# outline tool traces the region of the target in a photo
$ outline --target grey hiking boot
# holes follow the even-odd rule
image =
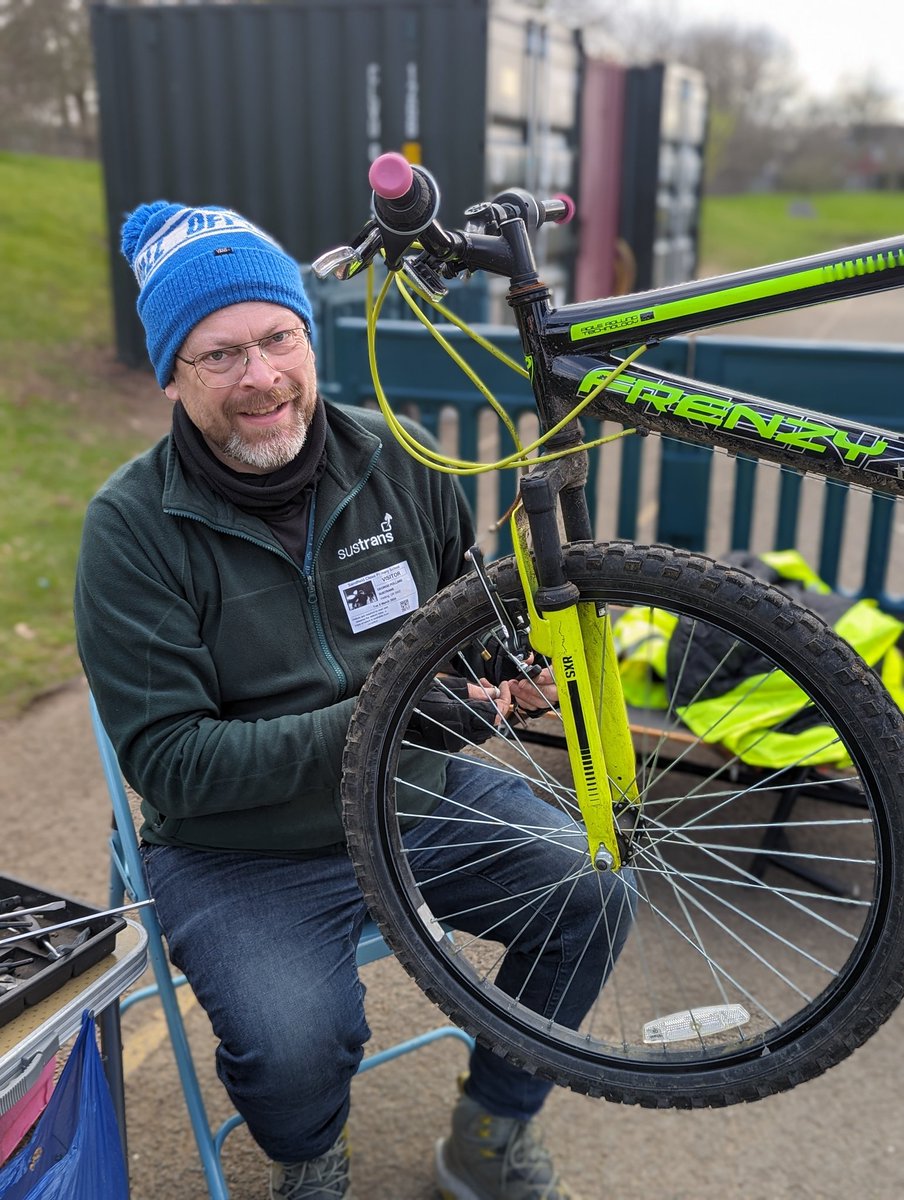
[[[547,1150],[542,1144],[536,1124],[492,1115],[463,1093],[453,1113],[451,1137],[436,1144],[436,1181],[442,1200],[579,1200],[558,1178]]]
[[[323,1155],[310,1161],[287,1164],[271,1162],[270,1191],[270,1200],[354,1200],[350,1188],[349,1153],[346,1133],[344,1129],[331,1148]]]

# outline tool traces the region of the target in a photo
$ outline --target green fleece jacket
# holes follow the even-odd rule
[[[462,493],[449,477],[422,468],[396,443],[379,414],[327,404],[326,468],[315,489],[304,564],[293,562],[262,520],[238,510],[205,483],[185,473],[170,435],[115,474],[88,505],[74,594],[77,640],[86,675],[126,778],[143,799],[142,837],[151,843],[294,854],[331,849],[343,843],[339,796],[341,758],[355,697],[379,651],[411,610],[459,575],[474,531]],[[436,756],[421,754],[424,785],[441,785]]]

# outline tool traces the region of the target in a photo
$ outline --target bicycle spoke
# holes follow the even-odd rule
[[[374,730],[381,705],[401,714],[391,735],[371,738],[358,776],[379,781],[380,816],[356,844],[359,855],[376,846],[393,858],[391,908],[408,926],[402,945],[430,947],[405,963],[442,997],[444,976],[461,982],[450,990],[450,1013],[472,1013],[472,1028],[485,1032],[484,1016],[511,1057],[525,1050],[536,1069],[558,1076],[565,1060],[582,1089],[653,1103],[683,1095],[687,1104],[724,1102],[731,1079],[763,1078],[766,1092],[791,1077],[781,1062],[795,1053],[804,1031],[826,1020],[893,959],[876,954],[895,884],[902,819],[891,804],[883,738],[889,709],[858,702],[848,680],[870,684],[860,669],[845,670],[845,648],[811,620],[800,634],[772,595],[747,575],[706,568],[718,577],[712,589],[693,572],[682,578],[696,596],[686,608],[673,578],[681,569],[661,547],[649,552],[641,571],[581,546],[567,553],[594,566],[578,576],[581,595],[612,620],[632,606],[625,598],[662,570],[640,610],[656,610],[655,630],[674,631],[676,653],[643,650],[629,710],[637,798],[621,779],[610,784],[621,868],[606,873],[592,864],[560,713],[552,708],[535,721],[498,720],[469,726],[479,732],[438,772],[444,752],[425,748],[404,726],[423,693],[451,666],[490,701],[489,670],[517,671],[519,658],[501,638],[498,615],[477,583],[466,583],[434,633],[398,659],[373,697]],[[516,628],[525,629],[516,570],[502,567]],[[549,961],[561,953],[575,920],[580,932],[552,988]],[[602,690],[614,676],[599,670],[591,682],[598,715],[611,707]],[[834,671],[840,682],[824,704],[822,681]],[[608,571],[624,585],[608,597],[602,578]],[[660,707],[646,712],[633,702],[655,693]],[[885,1004],[872,990],[857,1014]],[[848,1052],[847,1033],[838,1032],[838,1056]],[[645,638],[643,614],[630,637]]]

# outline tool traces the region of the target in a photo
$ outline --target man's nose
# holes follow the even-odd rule
[[[250,389],[260,390],[273,386],[281,374],[265,356],[259,346],[251,346],[246,349],[247,359],[244,375],[239,383]]]

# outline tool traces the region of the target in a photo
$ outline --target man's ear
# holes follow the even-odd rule
[[[171,401],[175,402],[180,399],[180,393],[178,385],[174,377],[172,377],[164,389],[164,393]]]

